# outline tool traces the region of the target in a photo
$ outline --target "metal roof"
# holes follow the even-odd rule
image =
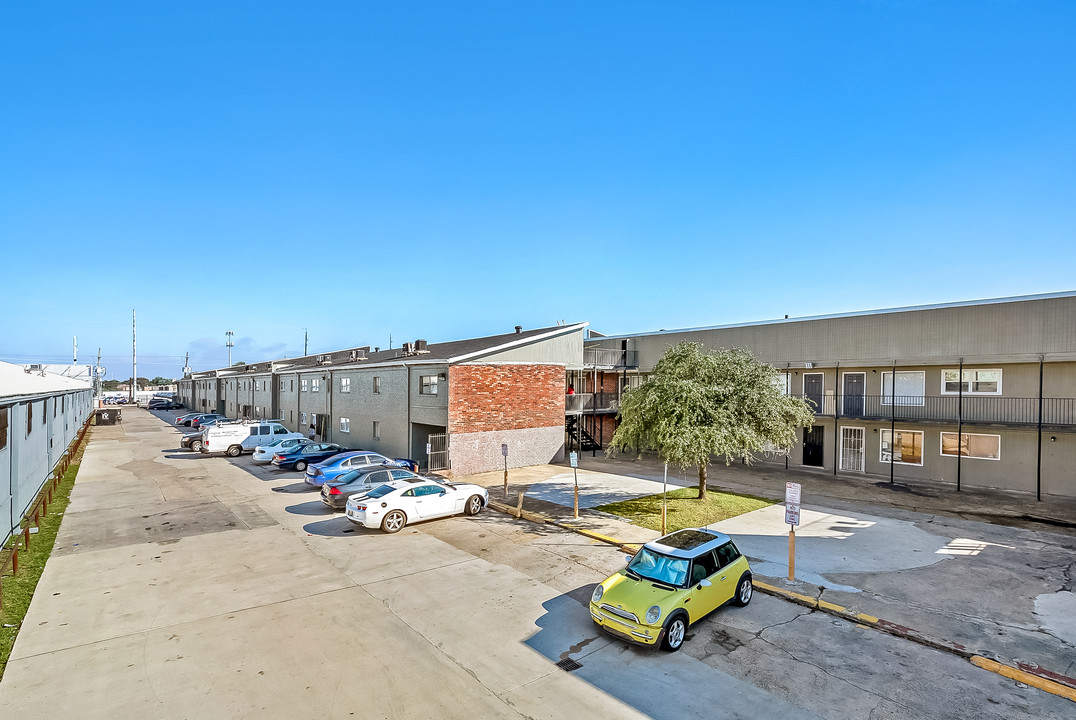
[[[830,314],[717,325],[682,328],[625,334],[605,335],[595,334],[594,340],[625,339],[691,332],[709,331],[726,329],[844,318],[965,307],[1020,302],[1038,301],[1076,297],[1076,291],[1059,292],[974,300],[879,309]]]
[[[39,369],[28,373],[24,366],[0,362],[0,399],[23,397],[77,391],[91,389],[90,383],[51,373],[42,373]]]

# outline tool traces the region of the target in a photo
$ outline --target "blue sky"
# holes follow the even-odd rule
[[[311,352],[424,338],[432,342],[584,320],[603,333],[621,333],[1076,289],[1076,4],[1069,2],[926,1],[820,2],[263,2],[9,2],[0,6],[0,243],[7,312],[0,314],[0,360],[63,361],[78,334],[81,361],[102,350],[111,377],[130,376],[131,310],[139,311],[139,375],[178,375],[187,351],[196,370],[225,364],[225,330],[236,332],[235,361],[301,354],[307,327]]]

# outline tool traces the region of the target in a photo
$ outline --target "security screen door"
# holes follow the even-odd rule
[[[864,428],[841,427],[841,452],[840,469],[847,471],[864,472]]]

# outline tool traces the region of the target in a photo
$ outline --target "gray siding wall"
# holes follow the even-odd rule
[[[1005,360],[1036,361],[1039,354],[1048,354],[1056,360],[1076,360],[1076,297],[1056,298],[805,320],[776,321],[767,324],[644,335],[627,338],[629,349],[638,350],[640,370],[649,371],[667,347],[685,339],[700,342],[709,347],[742,347],[751,350],[758,359],[776,364],[809,362],[827,364],[850,361],[865,365],[884,365],[895,359],[906,364],[931,363],[964,357],[967,362],[984,363]],[[620,338],[595,339],[587,343],[620,349]]]
[[[584,328],[549,339],[537,341],[501,352],[483,356],[479,359],[484,363],[493,362],[522,362],[546,364],[563,364],[574,367],[581,366],[583,352]]]
[[[333,389],[331,427],[330,439],[348,447],[372,450],[391,457],[409,457],[407,408],[408,372],[404,366],[383,366],[335,371],[332,375]],[[349,418],[350,432],[342,432],[340,418]],[[376,420],[380,425],[380,439],[373,438],[373,424]],[[343,379],[350,379],[350,392],[341,392]],[[379,378],[380,393],[373,393],[375,377]]]
[[[411,365],[410,397],[411,411],[411,422],[446,427],[448,423],[448,407],[449,393],[447,364]],[[437,395],[421,395],[422,376],[438,376],[437,389]]]

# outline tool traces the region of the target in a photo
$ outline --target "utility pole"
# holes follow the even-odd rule
[[[137,390],[137,355],[136,332],[136,311],[132,309],[132,380],[130,394],[131,403],[135,403],[137,398],[136,394]]]
[[[234,347],[234,343],[232,339],[234,335],[234,331],[226,331],[226,345],[228,353],[228,366],[231,367],[232,363],[232,348]]]
[[[77,336],[73,336],[73,365],[77,365],[78,348],[77,345]]]
[[[182,372],[183,377],[186,378],[190,375],[189,358],[189,351],[185,355],[184,365]]]
[[[99,347],[96,366],[94,376],[94,393],[95,397],[99,397],[101,393],[101,348]]]
[[[306,356],[308,353],[308,333],[306,328],[304,328],[304,351],[303,355]]]

